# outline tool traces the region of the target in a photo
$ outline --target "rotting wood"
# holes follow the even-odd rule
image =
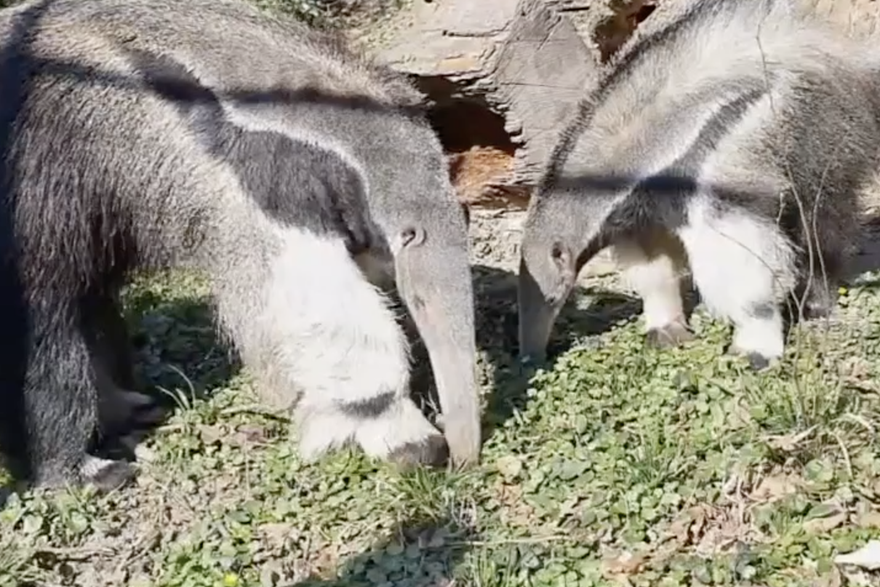
[[[832,22],[847,34],[857,38],[871,37],[880,33],[878,23],[880,23],[880,3],[875,0],[801,0],[801,4],[805,9],[810,10]]]
[[[467,0],[447,0],[427,4],[421,1],[413,6],[406,25],[378,45],[379,59],[413,76],[438,113],[434,124],[450,153],[452,172],[463,201],[476,207],[523,209],[565,121],[571,116],[586,87],[596,79],[600,69],[601,47],[580,33],[567,14],[573,12],[590,12],[593,19],[605,18],[596,6],[622,3],[618,0],[557,0],[552,4],[544,0],[501,0],[478,2]],[[491,115],[475,115],[476,109],[487,110]]]

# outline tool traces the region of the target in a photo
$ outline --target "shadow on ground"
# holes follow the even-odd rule
[[[495,429],[509,419],[514,412],[525,407],[529,381],[536,370],[521,367],[516,357],[518,349],[516,289],[517,277],[514,273],[489,266],[475,265],[473,269],[477,307],[476,326],[478,347],[485,355],[489,364],[484,385],[491,389],[484,419],[484,438],[488,438]],[[552,368],[558,355],[579,341],[602,334],[618,324],[638,317],[642,311],[641,299],[618,292],[595,287],[587,288],[578,285],[564,307],[551,334],[547,361],[539,367]],[[856,276],[880,270],[880,216],[865,223],[857,254],[853,260],[851,272]],[[701,300],[693,285],[686,282],[684,296],[685,315],[689,318]],[[872,277],[866,279],[862,276],[859,280],[860,287],[880,288],[880,278]]]
[[[852,263],[849,273],[849,281],[853,281],[867,273],[877,272],[880,268],[880,214],[868,219],[864,224],[864,231],[859,246],[859,251]],[[858,279],[860,286],[874,289],[880,288],[880,278],[875,275],[866,279]]]
[[[217,335],[208,298],[204,297],[158,303],[155,307],[135,318],[138,322],[133,329],[133,340],[137,354],[136,370],[139,378],[149,386],[166,389],[183,388],[188,389],[197,397],[204,397],[213,389],[227,384],[239,371],[241,366],[234,354]]]
[[[177,409],[188,401],[207,398],[213,390],[224,387],[240,370],[241,366],[234,352],[220,339],[215,324],[209,296],[203,293],[181,294],[171,286],[157,280],[146,287],[140,285],[131,287],[125,297],[125,315],[135,355],[134,368],[138,391],[150,396],[163,409],[164,417],[155,426],[160,426]],[[132,431],[140,441],[151,435],[155,427]]]
[[[487,439],[517,411],[525,408],[528,385],[535,369],[521,366],[518,359],[517,277],[515,273],[495,267],[477,264],[472,267],[475,291],[477,347],[483,358],[480,368],[481,386],[490,390],[486,398],[486,407],[483,417],[483,438]],[[551,335],[547,360],[543,367],[552,368],[555,358],[577,341],[603,333],[618,323],[639,315],[641,311],[641,300],[624,294],[578,286],[564,307]],[[414,348],[414,389],[427,390],[429,405],[437,405],[436,391],[426,350],[410,324],[409,332],[416,341]]]
[[[401,523],[398,534],[376,543],[371,548],[348,559],[336,570],[336,578],[330,579],[312,576],[295,583],[290,587],[371,587],[375,585],[394,585],[398,587],[432,585],[453,585],[462,572],[462,564],[472,538],[467,536],[468,530],[461,528],[453,519],[435,520],[429,524],[408,520]]]
[[[181,402],[173,396],[181,393],[190,398],[205,398],[213,389],[222,388],[239,372],[241,365],[227,344],[219,339],[214,325],[210,301],[206,293],[181,295],[168,284],[154,287],[134,288],[126,295],[126,311],[136,355],[136,370],[141,390],[153,397],[170,415]],[[473,273],[475,287],[477,344],[483,359],[480,369],[481,387],[490,389],[484,420],[484,439],[488,437],[517,410],[525,406],[526,390],[533,370],[521,368],[517,359],[516,274],[486,265],[474,265]],[[618,322],[630,319],[641,312],[641,301],[622,294],[578,287],[563,310],[551,337],[548,365],[576,340],[603,333]],[[404,318],[404,327],[413,345],[413,391],[429,416],[436,422],[438,400],[436,387],[427,352],[411,320]],[[141,438],[151,435],[152,430],[141,430],[137,435]]]

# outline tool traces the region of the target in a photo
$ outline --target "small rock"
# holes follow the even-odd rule
[[[496,466],[500,474],[507,479],[514,479],[521,473],[523,466],[521,460],[515,456],[506,456],[499,458],[496,462]]]
[[[134,449],[135,456],[138,461],[147,463],[156,461],[157,456],[153,450],[142,444],[139,444]]]

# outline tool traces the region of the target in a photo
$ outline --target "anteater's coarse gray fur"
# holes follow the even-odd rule
[[[239,0],[31,0],[0,12],[0,150],[3,158],[0,287],[1,446],[16,476],[42,486],[88,482],[107,487],[131,475],[130,465],[88,456],[88,441],[97,426],[99,401],[125,393],[130,363],[119,350],[126,337],[115,294],[133,272],[182,265],[199,267],[209,277],[220,326],[254,374],[265,399],[293,407],[300,450],[307,459],[352,441],[371,455],[406,462],[476,461],[480,446],[471,281],[465,217],[454,195],[441,145],[420,108],[422,98],[406,80],[347,49],[341,41],[282,16],[272,17]],[[447,444],[409,397],[409,355],[406,340],[380,284],[393,279],[427,346],[437,382]]]
[[[687,266],[707,308],[734,323],[733,351],[748,355],[758,368],[778,359],[784,351],[786,309],[792,299],[805,301],[814,314],[830,311],[858,228],[859,194],[875,180],[880,145],[878,51],[843,37],[797,7],[795,0],[694,0],[676,17],[650,29],[624,46],[595,90],[590,92],[561,137],[527,213],[522,248],[519,295],[520,351],[524,357],[543,355],[555,319],[581,267],[600,250],[610,246],[627,271],[630,282],[643,301],[648,339],[661,344],[677,344],[692,337],[683,310],[680,279]]]

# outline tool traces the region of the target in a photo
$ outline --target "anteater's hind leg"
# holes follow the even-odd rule
[[[23,399],[23,415],[27,432],[21,442],[6,448],[16,476],[29,480],[37,487],[57,487],[67,485],[91,484],[101,490],[113,489],[128,481],[134,474],[134,469],[125,462],[97,458],[87,453],[90,438],[98,423],[98,376],[80,318],[76,309],[44,299],[31,307],[32,341],[28,354]]]
[[[711,206],[706,200],[698,199],[691,203],[688,213],[688,223],[678,231],[687,251],[694,281],[707,307],[715,314],[730,319],[734,326],[734,337],[731,352],[746,355],[754,368],[765,367],[783,355],[785,343],[785,326],[781,309],[783,304],[794,288],[797,274],[794,251],[790,242],[777,226],[734,208],[717,209]]]

